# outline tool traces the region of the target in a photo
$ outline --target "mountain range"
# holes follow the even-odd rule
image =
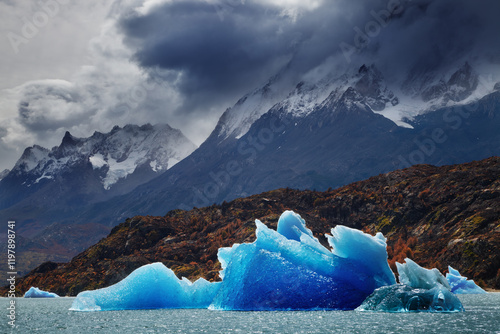
[[[393,113],[407,96],[394,94],[384,82],[382,73],[374,66],[362,66],[354,73],[345,73],[336,78],[329,74],[313,83],[301,82],[282,100],[274,86],[281,87],[276,77],[263,87],[247,95],[224,113],[212,134],[196,151],[173,168],[153,181],[140,186],[130,193],[90,208],[81,216],[88,221],[98,221],[102,216],[117,223],[137,214],[161,215],[174,208],[189,209],[193,207],[201,207],[282,187],[323,190],[340,186],[378,174],[421,163],[440,165],[466,162],[500,154],[499,113],[500,92],[490,87],[487,94],[477,97],[479,89],[484,92],[485,88],[478,85],[479,79],[469,64],[465,63],[449,76],[445,90],[419,105],[422,109],[414,110],[412,115],[400,112],[396,118]],[[422,93],[432,89],[432,85],[420,88]],[[411,98],[422,101],[422,95]]]
[[[82,245],[98,241],[110,229],[94,224],[85,224],[77,226],[71,231],[55,227],[51,224],[67,219],[74,219],[79,210],[93,203],[101,202],[129,192],[139,185],[149,181],[168,170],[195,150],[196,146],[178,130],[166,125],[148,125],[143,126],[129,125],[122,128],[116,126],[108,133],[95,132],[90,138],[76,138],[67,131],[60,145],[49,150],[36,145],[26,149],[12,170],[5,174],[0,183],[0,207],[2,217],[16,220],[16,231],[19,237],[20,263],[32,264],[32,256],[38,257],[43,254],[53,259],[62,259],[58,255],[67,252],[73,253],[81,250]],[[54,238],[48,231],[53,231],[62,242],[54,243]]]
[[[28,148],[12,170],[0,182],[0,216],[19,221],[19,235],[24,239],[19,250],[29,255],[22,262],[32,266],[46,260],[66,260],[102,238],[117,224],[135,215],[162,215],[171,210],[206,206],[279,188],[322,190],[338,187],[376,175],[418,164],[444,165],[461,163],[500,155],[500,85],[484,73],[482,62],[460,61],[440,71],[410,71],[398,80],[386,80],[384,72],[373,63],[345,69],[331,68],[315,72],[292,86],[286,69],[271,78],[266,84],[241,98],[233,107],[226,110],[209,138],[197,149],[183,134],[167,125],[116,127],[108,134],[96,133],[88,138],[76,138],[67,132],[59,146],[50,150],[35,146]]]

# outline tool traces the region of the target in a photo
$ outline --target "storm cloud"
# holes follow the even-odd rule
[[[225,1],[213,2],[189,0],[185,1],[168,1],[153,7],[146,13],[130,12],[120,18],[118,24],[125,37],[125,44],[134,51],[133,59],[145,69],[157,67],[173,71],[176,75],[175,88],[186,98],[185,111],[193,110],[241,95],[259,85],[286,66],[289,72],[295,72],[294,80],[310,70],[334,58],[340,66],[358,65],[365,62],[374,62],[386,72],[402,77],[401,73],[412,75],[419,71],[430,71],[475,57],[499,57],[500,44],[497,35],[500,30],[500,21],[495,17],[500,11],[500,2],[492,0],[470,1],[435,0],[323,1],[309,8],[289,5],[287,1]],[[346,52],[345,45],[351,48]]]
[[[500,10],[500,2],[493,0],[468,1],[464,0],[317,0],[313,1],[279,0],[116,0],[102,25],[101,33],[88,44],[88,60],[71,78],[30,81],[13,89],[18,96],[14,118],[3,117],[4,121],[0,127],[1,145],[19,146],[41,142],[49,146],[58,143],[66,129],[77,135],[86,136],[95,131],[108,131],[115,125],[131,123],[167,123],[181,130],[199,145],[207,137],[226,108],[230,107],[243,95],[263,85],[279,72],[293,86],[305,77],[334,70],[341,74],[349,68],[355,68],[364,63],[375,63],[392,82],[402,82],[412,77],[416,83],[423,74],[456,69],[456,65],[466,61],[479,64],[486,62],[495,71],[500,65],[500,21],[496,18]]]
[[[200,103],[208,105],[231,96],[240,95],[264,82],[291,61],[304,41],[310,38],[314,31],[312,24],[297,23],[296,18],[288,15],[280,7],[267,5],[250,1],[243,4],[238,2],[220,8],[216,5],[201,1],[187,1],[167,2],[145,15],[136,14],[121,19],[119,23],[126,37],[126,44],[131,48],[138,51],[133,56],[139,65],[146,68],[157,67],[177,72],[176,88],[184,95],[188,96],[186,107],[196,109]]]

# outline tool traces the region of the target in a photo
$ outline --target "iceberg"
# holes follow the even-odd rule
[[[356,310],[361,311],[400,312],[460,312],[465,311],[460,301],[451,291],[452,289],[443,275],[435,268],[430,270],[421,267],[416,263],[410,259],[406,258],[404,264],[396,263],[398,271],[399,279],[400,284],[382,287],[375,290]]]
[[[467,277],[462,276],[458,271],[450,266],[448,266],[448,271],[449,271],[446,275],[446,279],[451,287],[451,291],[456,294],[483,294],[487,292],[475,284],[474,280],[468,280]]]
[[[160,263],[153,263],[138,268],[123,280],[109,287],[91,291],[85,291],[78,294],[70,309],[76,311],[99,311],[145,309],[178,308],[207,308],[213,299],[221,283],[211,283],[203,279],[199,279],[193,283],[185,278],[179,280],[172,270]]]
[[[331,251],[322,245],[305,226],[304,220],[297,214],[291,211],[287,211],[279,218],[277,231],[272,230],[257,220],[256,242],[249,244],[234,245],[233,247],[220,249],[218,254],[222,267],[220,275],[223,279],[221,287],[210,308],[220,310],[313,310],[322,309],[351,310],[355,308],[378,287],[395,284],[395,278],[387,263],[386,241],[381,232],[374,237],[357,230],[342,226],[338,226],[332,229],[332,236],[328,237]]]
[[[459,299],[453,293],[441,286],[437,286],[431,289],[416,289],[404,284],[397,284],[395,285],[382,287],[375,290],[373,294],[368,297],[355,311],[367,311],[390,312],[396,313],[399,312],[460,312],[464,311],[463,307]]]
[[[388,266],[385,237],[380,233],[374,236],[343,226],[336,226],[331,232],[333,236],[327,236],[331,250],[322,245],[306,226],[305,221],[297,214],[292,211],[286,211],[279,218],[277,231],[272,230],[256,219],[256,240],[252,243],[236,244],[231,247],[219,249],[218,256],[222,269],[220,273],[221,282],[211,283],[201,279],[192,284],[187,279],[179,280],[172,271],[160,263],[143,266],[133,272],[121,282],[107,288],[79,293],[70,310],[86,311],[164,308],[207,308],[219,310],[316,310],[320,309],[351,310],[360,305],[376,288],[396,284],[395,276]]]
[[[429,269],[423,268],[407,257],[404,264],[396,262],[399,278],[399,282],[406,285],[416,288],[427,289],[431,289],[437,286],[442,286],[451,292],[451,288],[447,280],[441,273],[437,268]]]
[[[49,292],[43,291],[36,287],[30,287],[30,289],[24,294],[24,298],[55,298],[59,297],[57,294]]]

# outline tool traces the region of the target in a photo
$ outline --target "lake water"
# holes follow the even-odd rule
[[[16,322],[17,326],[14,330],[8,325],[7,310],[9,299],[0,297],[0,306],[2,310],[0,333],[176,333],[496,333],[500,334],[500,293],[490,293],[486,295],[459,295],[467,312],[446,314],[411,313],[403,314],[371,313],[348,311],[280,312],[235,312],[200,310],[151,310],[96,312],[76,312],[68,310],[74,298],[40,299],[16,299]]]

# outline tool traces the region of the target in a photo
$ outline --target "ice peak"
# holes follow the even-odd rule
[[[396,262],[397,270],[399,275],[399,279],[400,283],[404,284],[416,289],[420,288],[423,289],[431,289],[434,287],[439,285],[450,291],[452,290],[447,280],[441,273],[437,268],[427,269],[423,268],[409,258],[406,258],[403,264]]]

